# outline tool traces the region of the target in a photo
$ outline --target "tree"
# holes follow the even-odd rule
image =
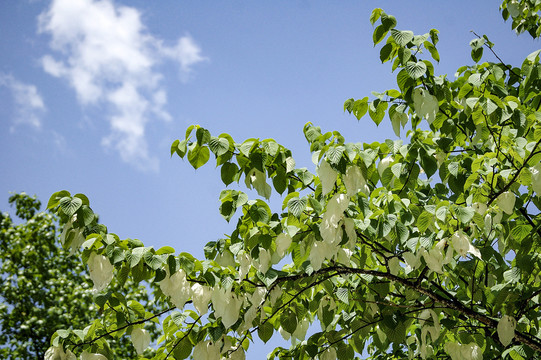
[[[96,228],[87,197],[62,191],[52,195],[47,208],[56,209],[62,224],[88,232],[81,257],[100,278],[94,285],[102,288],[131,279],[136,283],[145,279],[162,311],[150,316],[132,317],[132,325],[160,318],[162,329],[154,359],[242,359],[254,336],[267,342],[273,335],[291,339],[291,348],[276,347],[269,358],[313,359],[352,359],[361,354],[373,359],[414,357],[463,359],[502,358],[523,359],[541,358],[540,267],[541,228],[541,131],[539,50],[529,55],[519,68],[504,63],[480,62],[485,48],[493,53],[492,44],[485,35],[471,41],[473,65],[460,67],[454,80],[435,75],[432,61],[439,61],[437,29],[422,35],[396,29],[397,19],[376,8],[371,15],[374,45],[383,42],[379,57],[397,71],[397,88],[374,94],[376,98],[348,99],[343,108],[360,120],[366,113],[377,125],[388,115],[397,139],[371,143],[350,143],[338,132],[325,132],[309,122],[303,129],[317,171],[296,168],[291,152],[273,139],[250,139],[237,143],[227,134],[215,136],[200,126],[189,126],[184,139],[173,142],[170,153],[186,159],[196,169],[208,162],[213,153],[224,184],[243,183],[258,194],[254,200],[240,190],[226,189],[220,193],[220,214],[237,223],[228,237],[206,244],[204,261],[166,246],[157,250],[108,233],[104,227]],[[126,319],[118,320],[117,311],[130,308],[119,292],[110,291],[99,296],[102,318],[80,332],[56,333],[49,353],[65,351],[100,353],[106,337],[118,337],[115,327],[125,331]],[[502,16],[514,18],[513,28],[537,36],[539,26],[529,20],[529,0],[502,2]],[[282,209],[272,210],[266,201],[273,191],[284,196]],[[132,340],[143,347],[149,344],[130,328]],[[112,278],[98,267],[114,269]],[[399,139],[407,124],[405,139]]]
[[[0,357],[4,359],[43,359],[54,331],[72,327],[76,328],[88,325],[97,315],[98,306],[94,305],[92,283],[84,265],[78,257],[70,256],[70,249],[64,250],[59,242],[56,217],[49,213],[39,212],[41,204],[39,200],[24,193],[10,195],[9,203],[15,206],[16,214],[23,222],[17,225],[8,213],[0,213],[0,277],[2,281],[0,289],[0,334]],[[145,291],[136,288],[124,288],[116,287],[115,291],[125,291],[127,299],[145,301],[148,308],[153,309],[152,304],[147,301],[148,297]],[[127,358],[134,357],[135,352],[132,347],[126,344],[127,339],[123,339],[111,353],[118,357]],[[61,237],[65,240],[67,231]]]

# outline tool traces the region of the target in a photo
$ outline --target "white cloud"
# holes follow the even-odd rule
[[[55,56],[49,54],[42,57],[42,65],[45,71],[53,76],[66,79],[76,92],[79,102],[84,105],[104,106],[108,110],[107,117],[110,123],[111,133],[103,139],[102,144],[117,149],[120,153],[123,160],[144,169],[156,170],[159,162],[149,154],[145,133],[146,125],[153,119],[169,120],[170,116],[164,108],[167,102],[167,94],[161,83],[163,77],[156,67],[165,60],[172,60],[178,62],[182,80],[192,72],[192,66],[204,60],[200,48],[189,35],[180,37],[174,47],[163,46],[164,41],[153,37],[142,23],[140,12],[132,7],[118,5],[110,0],[54,0],[48,10],[39,16],[39,32],[51,35],[50,48],[56,52]]]
[[[0,73],[0,86],[5,86],[11,91],[15,104],[15,119],[14,117],[15,126],[21,124],[29,125],[37,129],[41,129],[41,117],[46,109],[44,102],[35,85],[26,84],[16,79],[10,75]],[[14,127],[12,127],[10,131],[14,131]]]

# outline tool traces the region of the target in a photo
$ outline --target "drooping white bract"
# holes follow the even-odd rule
[[[439,319],[436,313],[431,309],[425,309],[419,316],[421,327],[422,325],[422,332],[426,332],[430,334],[432,341],[435,342],[439,338],[440,334],[440,324]],[[426,320],[430,317],[432,318],[432,322],[428,322],[433,326],[426,324]],[[423,338],[423,334],[421,337]]]
[[[210,301],[212,294],[212,289],[207,286],[202,285],[198,283],[194,283],[192,286],[192,296],[193,304],[196,309],[200,315],[205,315],[208,311],[208,305]]]
[[[438,101],[436,97],[432,95],[426,90],[422,88],[416,88],[413,92],[413,98],[415,111],[418,116],[426,119],[429,124],[430,124],[434,121],[439,110]]]
[[[535,193],[538,195],[536,196],[541,196],[541,163],[539,163],[533,167],[530,168],[532,184],[532,188]]]
[[[337,354],[335,349],[331,346],[330,346],[320,355],[320,359],[323,360],[336,360],[337,358]]]
[[[222,288],[216,287],[212,292],[211,299],[214,309],[216,318],[222,318],[222,322],[225,327],[228,328],[232,325],[238,320],[240,311],[243,301],[237,297],[238,296],[232,293],[231,294],[231,290],[226,290]]]
[[[322,187],[322,194],[325,195],[329,193],[333,188],[337,178],[338,172],[333,169],[327,161],[323,160],[317,170],[317,173],[321,183]]]
[[[71,239],[69,256],[73,255],[78,248],[84,243],[85,239],[82,228],[74,228],[73,223],[77,220],[77,216],[75,213],[72,218],[64,225],[60,238],[62,245],[64,245],[67,239]]]
[[[106,257],[100,254],[92,253],[89,258],[87,264],[89,269],[89,273],[90,277],[94,284],[94,290],[99,292],[106,288],[111,281],[113,277],[113,273],[114,267]]]
[[[407,265],[406,268],[406,273],[408,273],[416,269],[417,269],[421,262],[420,263],[421,254],[422,256],[422,251],[418,251],[415,255],[411,252],[405,252],[403,255]]]
[[[217,347],[222,349],[222,353],[227,355],[227,357],[223,356],[222,355],[221,360],[245,360],[245,356],[244,349],[240,346],[233,346],[228,338],[223,339],[223,346],[221,343],[220,345],[221,341],[216,344]]]
[[[320,269],[323,262],[327,257],[330,249],[330,245],[323,241],[315,241],[312,246],[309,256],[310,262],[314,271],[318,271]]]
[[[237,259],[239,263],[239,282],[241,282],[248,273],[250,269],[252,263],[252,259],[250,255],[243,250],[241,250],[237,255]]]
[[[487,211],[487,207],[486,203],[481,203],[477,202],[472,204],[472,208],[478,213],[481,215],[485,215],[486,211]]]
[[[287,341],[288,340],[291,338],[291,334],[289,333],[284,329],[280,326],[278,330],[283,339]]]
[[[466,257],[468,253],[469,253],[481,259],[481,255],[479,250],[471,244],[470,240],[466,234],[459,230],[451,237],[451,243],[453,247],[462,257]]]
[[[272,192],[272,188],[266,181],[266,177],[265,173],[258,170],[254,168],[246,175],[245,182],[247,187],[251,189],[254,187],[259,195],[269,199]]]
[[[366,181],[362,174],[360,167],[356,166],[349,166],[346,171],[346,173],[343,179],[345,185],[347,190],[347,195],[351,197],[359,193],[359,192],[368,193],[369,191]]]
[[[261,247],[259,251],[259,257],[258,259],[254,261],[254,265],[261,273],[265,274],[269,269],[271,265],[271,252]]]
[[[199,360],[220,360],[220,351],[218,347],[214,344],[208,340],[204,341],[198,343],[194,348],[193,353],[193,358]]]
[[[510,344],[513,339],[515,335],[516,321],[514,318],[504,314],[498,323],[497,330],[499,339],[502,345],[506,346]]]
[[[44,355],[44,360],[76,360],[76,356],[69,350],[64,351],[62,346],[57,346],[53,346],[48,348]]]
[[[513,212],[516,199],[515,195],[511,192],[510,191],[506,191],[499,195],[497,199],[497,203],[501,210],[510,216]]]
[[[306,317],[299,321],[295,330],[292,335],[292,336],[298,340],[303,341],[305,340],[306,334],[308,329],[310,325],[308,318],[306,318]]]
[[[90,353],[86,351],[82,351],[84,352],[81,355],[81,360],[107,360],[107,359],[104,355],[97,353]]]
[[[141,355],[149,345],[151,340],[150,334],[147,330],[140,328],[136,328],[132,330],[131,335],[131,340],[135,348],[138,355]]]
[[[475,343],[463,344],[451,342],[447,342],[444,346],[444,350],[450,355],[452,360],[483,360],[483,353],[481,348]]]
[[[344,194],[335,194],[328,202],[326,211],[323,216],[320,226],[320,233],[324,241],[332,244],[336,244],[340,243],[342,235],[341,229],[338,225],[344,216],[344,212],[347,208],[349,204],[349,198]]]
[[[377,167],[380,178],[382,177],[383,173],[388,167],[393,161],[394,163],[394,158],[391,156],[389,156],[384,158],[378,163],[378,167]]]
[[[280,259],[284,257],[287,249],[288,249],[292,242],[292,238],[288,235],[284,233],[280,233],[277,237],[275,241],[276,243],[276,252],[280,258]]]
[[[421,250],[422,255],[428,267],[433,271],[442,274],[443,261],[444,255],[440,249],[436,248],[427,251],[424,249]]]
[[[166,276],[160,283],[160,288],[165,295],[169,297],[171,301],[177,308],[182,309],[187,300],[188,301],[192,294],[190,283],[186,280],[186,273],[181,269],[180,269],[171,276]],[[166,271],[168,274],[168,269]]]
[[[235,261],[232,253],[228,250],[223,250],[216,258],[216,262],[222,267],[227,267],[231,266],[234,267],[235,265]]]

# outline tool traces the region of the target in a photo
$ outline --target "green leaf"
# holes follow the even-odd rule
[[[328,149],[326,153],[327,158],[331,164],[336,165],[338,164],[345,150],[345,146],[336,146]]]
[[[359,100],[357,100],[353,103],[352,110],[353,115],[359,120],[365,115],[368,110],[368,97]]]
[[[211,151],[217,156],[220,156],[226,153],[229,149],[229,142],[226,138],[211,137],[208,146]]]
[[[375,45],[382,41],[387,34],[389,30],[387,27],[382,24],[376,27],[373,33],[373,41],[374,45]]]
[[[438,63],[440,60],[440,58],[439,53],[436,48],[433,44],[427,41],[425,41],[424,44],[425,48],[429,51],[433,59],[437,61]]]
[[[307,200],[305,197],[301,198],[297,197],[292,197],[294,198],[289,199],[287,203],[287,207],[288,207],[290,213],[296,217],[299,217],[305,209],[307,204]]]
[[[393,49],[393,45],[392,43],[388,43],[382,47],[380,51],[380,59],[382,63],[383,63],[389,60],[391,53]]]
[[[173,351],[173,354],[175,359],[180,360],[186,359],[190,356],[193,347],[188,337],[186,336],[180,340]]]
[[[385,112],[388,106],[388,103],[384,101],[376,100],[370,104],[369,109],[369,114],[372,119],[376,124],[377,125],[379,125],[383,119],[385,115]]]
[[[67,197],[63,197],[59,202],[60,208],[62,209],[63,213],[67,215],[69,217],[73,216],[77,210],[81,207],[83,202],[80,198],[74,197],[73,198]]]
[[[336,292],[336,295],[338,299],[346,304],[349,304],[349,292],[348,288],[338,288]]]
[[[197,145],[202,146],[210,141],[211,137],[211,135],[209,131],[208,130],[201,127],[198,127],[196,131],[196,133]]]
[[[433,221],[433,215],[426,211],[423,211],[417,220],[417,226],[418,228],[421,233],[425,232],[429,226]]]
[[[265,322],[265,323],[259,326],[258,329],[258,335],[261,340],[265,343],[269,342],[268,341],[272,336],[274,331],[273,327],[269,322]]]
[[[370,18],[371,19],[369,19],[372,25],[379,19],[383,11],[381,8],[375,8],[371,13]]]
[[[223,182],[226,186],[230,184],[235,180],[238,173],[239,169],[235,163],[227,162],[222,165],[221,170],[221,178]]]
[[[481,47],[482,48],[474,49],[471,52],[471,57],[474,62],[479,62],[482,57],[483,53],[483,48]]]
[[[395,40],[395,41],[399,46],[404,47],[413,39],[414,35],[415,34],[411,31],[400,31],[395,29],[391,29],[391,34]]]
[[[459,221],[465,224],[469,223],[472,219],[475,213],[475,210],[471,207],[457,207],[455,210],[456,215]]]
[[[156,251],[156,255],[169,254],[175,253],[175,249],[173,247],[167,246],[163,246]]]
[[[410,77],[413,79],[417,79],[424,75],[426,72],[427,68],[425,63],[421,61],[417,62],[410,61],[406,63],[405,69]]]
[[[59,205],[60,200],[65,197],[70,197],[70,193],[68,191],[64,190],[61,191],[57,192],[56,192],[52,195],[51,196],[49,200],[47,205],[47,209],[51,209]]]
[[[296,330],[297,326],[297,319],[295,313],[290,309],[292,308],[287,308],[286,310],[281,313],[280,319],[281,327],[286,331],[291,334]]]
[[[191,165],[196,169],[200,167],[206,163],[209,160],[210,154],[209,148],[205,146],[201,147],[200,145],[196,144],[188,153],[188,159]]]

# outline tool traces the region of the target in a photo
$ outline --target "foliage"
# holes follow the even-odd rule
[[[502,16],[506,21],[510,16],[512,20],[512,28],[519,34],[527,31],[533,38],[538,38],[541,34],[541,18],[538,13],[541,9],[541,1],[537,0],[504,0],[500,8],[502,12]]]
[[[271,139],[248,139],[238,144],[227,133],[215,136],[200,126],[189,126],[184,139],[173,142],[170,153],[186,159],[196,169],[206,164],[213,154],[225,185],[242,182],[259,195],[254,200],[241,190],[227,189],[220,194],[220,212],[227,221],[237,220],[229,237],[206,244],[204,261],[166,247],[156,250],[132,239],[122,240],[96,224],[86,196],[62,191],[53,195],[47,207],[57,210],[62,222],[88,233],[82,247],[85,261],[114,269],[114,277],[99,276],[98,286],[147,280],[163,312],[152,315],[140,311],[132,321],[137,324],[161,317],[162,332],[154,358],[243,359],[253,337],[266,341],[279,334],[293,343],[290,348],[277,347],[268,357],[300,359],[352,359],[361,354],[370,358],[440,358],[463,359],[501,358],[524,359],[541,358],[540,277],[541,218],[541,111],[539,51],[529,55],[519,68],[502,63],[480,62],[483,47],[493,50],[486,36],[472,40],[472,58],[477,65],[459,67],[454,80],[435,75],[432,61],[439,61],[437,29],[422,35],[396,28],[397,20],[378,8],[371,14],[374,44],[383,43],[379,58],[397,72],[397,88],[374,94],[374,98],[348,99],[343,108],[360,120],[366,113],[378,125],[388,115],[397,138],[373,143],[348,143],[339,132],[324,132],[310,122],[303,127],[317,171],[296,167],[290,151]],[[50,351],[101,352],[107,335],[113,335],[116,308],[135,309],[116,291],[97,298],[107,329],[100,318],[84,331],[56,333]],[[282,209],[273,212],[266,201],[273,191],[284,196]]]
[[[86,272],[84,264],[76,257],[69,257],[69,251],[64,250],[57,239],[58,235],[56,217],[49,213],[39,212],[41,204],[36,198],[22,193],[12,195],[9,199],[9,203],[15,206],[16,214],[23,222],[18,224],[6,213],[0,213],[0,277],[2,281],[0,292],[1,303],[0,308],[0,357],[4,359],[43,359],[46,351],[50,344],[52,334],[57,330],[73,327],[85,327],[98,315],[96,306],[93,299],[92,282]],[[135,352],[125,340],[111,353],[120,358],[133,357]],[[128,298],[147,299],[146,292],[136,288],[126,288]],[[116,290],[123,290],[117,286]]]

